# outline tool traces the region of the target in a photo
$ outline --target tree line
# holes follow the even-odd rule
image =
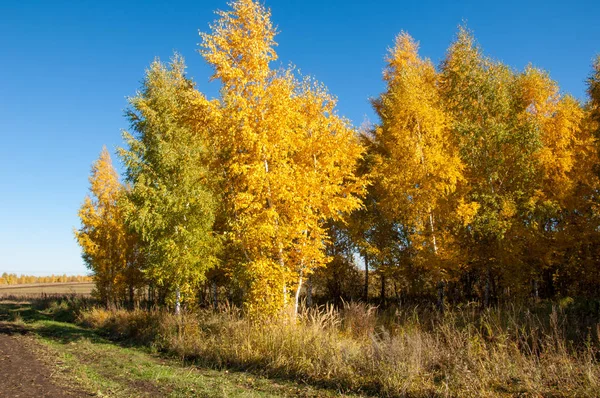
[[[52,283],[81,282],[92,282],[92,276],[74,275],[69,276],[65,274],[61,275],[39,276],[11,273],[3,272],[0,276],[0,285],[29,284]]]
[[[157,302],[175,306],[197,303],[200,291],[225,289],[232,300],[243,304],[251,314],[269,315],[291,304],[296,310],[302,297],[311,302],[314,291],[331,300],[371,298],[369,279],[377,278],[382,302],[392,285],[396,298],[436,300],[442,309],[446,300],[478,300],[485,306],[499,300],[527,297],[598,296],[600,285],[599,149],[600,119],[600,57],[596,58],[587,81],[588,98],[583,102],[563,93],[547,72],[530,65],[520,72],[485,55],[466,26],[462,26],[439,66],[418,55],[418,44],[408,33],[399,33],[385,60],[385,91],[371,103],[380,121],[359,131],[336,112],[336,98],[320,83],[290,68],[274,68],[276,35],[269,10],[254,0],[236,0],[201,36],[200,52],[221,86],[220,97],[209,100],[186,74],[183,57],[175,55],[167,65],[156,59],[147,70],[140,90],[125,113],[131,127],[117,153],[126,170],[122,184],[105,147],[92,169],[90,193],[80,208],[81,228],[75,231],[86,264],[93,272],[98,294],[108,304],[135,300],[142,292]]]

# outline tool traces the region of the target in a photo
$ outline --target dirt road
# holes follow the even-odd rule
[[[0,322],[0,397],[14,398],[53,397],[61,398],[66,397],[85,397],[90,395],[83,392],[57,385],[52,377],[53,369],[49,366],[39,357],[41,348],[28,333],[26,329],[18,325]]]

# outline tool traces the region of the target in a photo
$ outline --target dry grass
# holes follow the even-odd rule
[[[363,392],[386,396],[459,396],[463,397],[508,396],[600,396],[600,369],[597,360],[598,329],[587,328],[587,337],[578,344],[569,340],[568,335],[576,336],[582,330],[574,330],[565,312],[557,306],[537,315],[525,308],[512,307],[507,309],[482,311],[470,305],[447,312],[443,316],[430,309],[378,312],[376,308],[348,302],[340,312],[330,307],[304,310],[297,321],[285,316],[260,322],[248,320],[237,308],[223,308],[220,312],[204,311],[184,314],[180,317],[160,311],[108,311],[97,308],[81,312],[80,321],[89,326],[105,330],[116,338],[131,339],[213,367],[230,367],[249,370],[280,377],[296,378],[315,384],[331,386],[344,391]]]

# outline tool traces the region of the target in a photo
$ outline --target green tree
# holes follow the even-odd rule
[[[215,198],[209,187],[206,159],[207,152],[202,135],[195,130],[188,117],[193,106],[196,116],[200,108],[208,103],[185,75],[184,59],[176,55],[168,66],[158,61],[153,62],[146,74],[141,91],[131,100],[127,116],[136,135],[124,132],[127,148],[119,150],[126,167],[127,180],[131,185],[126,202],[127,222],[140,237],[146,261],[144,271],[151,282],[169,293],[169,301],[174,303],[178,312],[180,300],[189,301],[195,297],[198,286],[205,278],[205,272],[214,266],[219,241],[213,232],[216,202]]]

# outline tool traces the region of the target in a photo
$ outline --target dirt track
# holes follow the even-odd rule
[[[55,397],[59,398],[66,397],[84,397],[90,394],[56,385],[52,379],[52,369],[45,364],[36,354],[37,349],[41,349],[33,339],[27,335],[27,330],[17,325],[0,322],[0,397],[28,397]]]

